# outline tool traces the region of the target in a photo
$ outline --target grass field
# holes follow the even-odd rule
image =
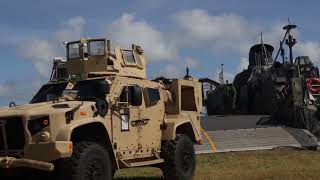
[[[296,179],[301,179],[305,180],[310,179],[320,179],[320,152],[303,150],[290,150],[280,149],[282,150],[258,151],[237,152],[227,153],[223,153],[200,155],[197,156],[197,164],[194,180],[221,179],[245,179],[243,180],[252,179],[285,179],[289,180]],[[132,169],[119,170],[116,174],[115,179],[120,180],[125,180],[130,179],[137,180],[142,179],[149,180],[149,179],[153,180],[162,179],[162,171],[156,168],[136,168]]]

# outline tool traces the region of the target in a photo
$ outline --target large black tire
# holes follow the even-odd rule
[[[195,152],[193,144],[191,140],[188,136],[180,134],[177,134],[176,139],[165,142],[162,147],[162,152],[161,154],[164,159],[164,163],[162,167],[163,174],[166,179],[187,180],[191,180],[194,175],[196,158],[195,156]]]
[[[56,162],[55,167],[55,175],[56,175],[55,179],[68,180],[112,180],[112,168],[110,159],[107,150],[101,145],[97,143],[93,142],[84,141],[80,142],[74,144],[72,157]]]

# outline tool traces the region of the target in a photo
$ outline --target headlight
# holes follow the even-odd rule
[[[49,141],[51,137],[51,136],[50,132],[49,132],[45,130],[41,132],[40,135],[42,141]]]
[[[48,127],[50,123],[49,118],[49,116],[42,116],[44,117],[40,117],[32,118],[32,119],[28,121],[28,129],[32,136],[38,133],[46,127]]]

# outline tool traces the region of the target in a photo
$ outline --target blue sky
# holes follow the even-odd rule
[[[288,17],[300,27],[294,32],[299,42],[296,48],[295,55],[309,55],[316,63],[320,62],[319,25],[317,21],[320,17],[319,2],[315,0],[309,0],[308,3],[297,0],[285,0],[281,1],[271,0],[266,1],[260,0],[192,0],[140,0],[98,1],[70,0],[66,1],[58,0],[53,1],[39,0],[20,1],[16,0],[1,0],[0,5],[0,51],[2,59],[0,74],[0,105],[7,105],[12,99],[20,103],[27,102],[42,83],[46,82],[50,74],[51,58],[58,56],[64,56],[63,41],[75,40],[82,36],[93,37],[104,37],[112,40],[113,45],[128,46],[132,43],[140,43],[144,48],[149,60],[148,73],[150,78],[162,75],[172,77],[183,76],[186,66],[190,67],[192,75],[196,77],[207,77],[216,79],[220,64],[224,63],[226,79],[232,79],[235,73],[246,67],[248,50],[251,45],[258,42],[259,33],[263,31],[265,43],[271,43],[277,49],[282,32],[281,28],[287,21]]]

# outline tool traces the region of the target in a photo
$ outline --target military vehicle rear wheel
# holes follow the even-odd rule
[[[107,150],[101,145],[97,143],[84,141],[85,142],[74,143],[73,154],[71,158],[59,162],[56,168],[57,172],[57,179],[80,180],[112,180],[111,162]]]
[[[191,140],[188,136],[181,134],[177,134],[175,140],[168,141],[163,144],[162,149],[162,156],[164,159],[164,163],[162,167],[163,174],[166,179],[170,179],[187,180],[192,179],[195,169],[195,152],[193,144]]]

